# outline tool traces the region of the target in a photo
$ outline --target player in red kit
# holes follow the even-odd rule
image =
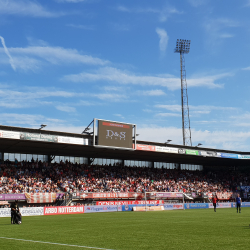
[[[216,212],[216,205],[218,200],[216,196],[213,196],[212,201],[214,208],[214,212]]]

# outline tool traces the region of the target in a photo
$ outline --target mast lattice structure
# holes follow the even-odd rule
[[[177,39],[175,51],[175,53],[180,53],[180,64],[181,84],[181,91],[182,111],[182,124],[183,144],[185,146],[192,146],[191,133],[190,124],[189,111],[188,100],[187,85],[186,78],[185,61],[184,54],[188,54],[190,49],[190,40],[178,39]]]

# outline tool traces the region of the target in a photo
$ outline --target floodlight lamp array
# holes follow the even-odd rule
[[[191,40],[179,39],[177,39],[175,51],[177,53],[189,53]]]

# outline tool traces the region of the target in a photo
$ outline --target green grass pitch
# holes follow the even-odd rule
[[[217,209],[216,213],[211,209],[188,210],[151,212],[119,212],[70,215],[41,216],[23,217],[22,225],[10,225],[10,218],[0,218],[0,250],[11,249],[44,249],[48,250],[53,249],[87,249],[110,249],[114,250],[157,249],[221,249],[250,249],[250,208],[242,208],[242,214],[237,214],[235,209]]]

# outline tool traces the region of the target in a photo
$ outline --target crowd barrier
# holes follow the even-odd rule
[[[85,213],[108,212],[129,211],[133,211],[133,207],[137,207],[141,210],[146,210],[138,207],[144,207],[145,209],[145,204],[132,204],[122,205],[116,204],[118,205],[108,205],[74,206],[68,206],[46,207],[26,207],[20,208],[20,213],[21,211],[22,216],[28,216],[51,215],[76,214]],[[147,205],[147,211],[153,210],[149,208],[156,206],[160,206],[164,207],[164,210],[174,210],[193,209],[206,209],[213,208],[213,203],[185,203],[183,208],[183,203],[175,203],[173,204],[164,204],[163,206],[160,204],[153,204]],[[218,203],[216,208],[235,208],[235,202],[229,202],[227,203]],[[0,217],[10,217],[10,208],[0,208]],[[242,202],[242,207],[250,207],[250,202]]]

